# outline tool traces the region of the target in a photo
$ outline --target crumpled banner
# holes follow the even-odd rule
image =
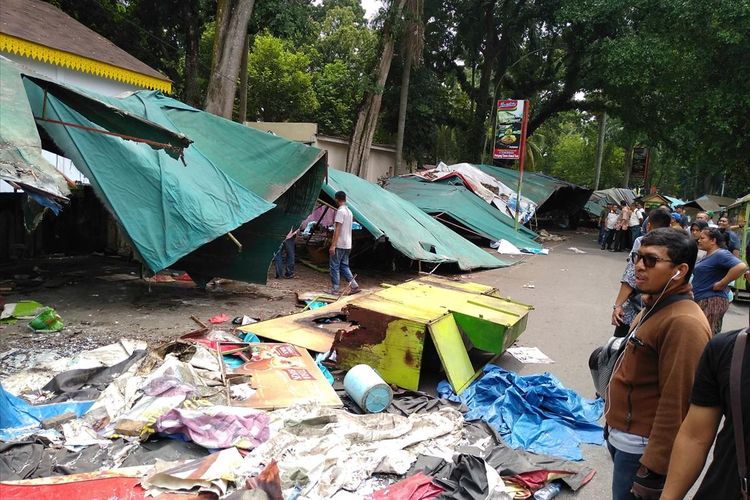
[[[465,416],[466,420],[480,419],[485,420],[496,429],[510,446],[534,452],[561,457],[571,460],[583,460],[580,443],[603,444],[603,429],[598,423],[603,413],[604,403],[602,399],[586,400],[572,390],[565,388],[559,380],[549,373],[526,376],[521,376],[494,365],[484,367],[484,375],[472,384],[459,397],[455,394],[447,381],[438,383],[438,394],[450,400],[463,402],[470,410]]]
[[[163,415],[156,421],[156,431],[172,434],[183,434],[194,442],[208,449],[221,449],[235,447],[246,449],[253,449],[268,439],[270,435],[268,413],[250,408],[223,406],[211,406],[193,409],[183,408],[174,409]]]
[[[163,493],[170,492],[211,492],[218,496],[222,496],[226,494],[230,483],[235,482],[235,471],[242,462],[242,456],[236,448],[228,448],[205,457],[177,464],[158,463],[155,467],[156,471],[147,478],[141,481],[141,486],[147,490],[147,496],[158,496]]]
[[[278,462],[281,474],[281,482],[286,498],[296,492],[300,498],[311,499],[330,498],[340,490],[357,491],[361,484],[374,473],[405,474],[420,453],[426,453],[451,456],[462,438],[463,416],[453,408],[443,408],[433,412],[416,414],[407,417],[383,413],[377,414],[355,415],[340,409],[322,408],[316,405],[298,405],[271,413],[271,438],[246,456],[238,473],[242,477],[253,477],[274,459]]]

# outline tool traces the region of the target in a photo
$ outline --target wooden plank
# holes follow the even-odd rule
[[[322,308],[317,309],[239,327],[240,331],[253,333],[263,338],[293,344],[317,352],[328,352],[333,344],[334,334],[328,329],[321,328],[313,320],[342,314],[342,309],[348,302],[355,300],[358,296],[349,296]],[[344,328],[347,324],[342,322],[340,327]]]
[[[450,383],[456,393],[460,394],[474,377],[476,372],[465,348],[462,337],[454,318],[450,314],[429,325],[429,331]]]

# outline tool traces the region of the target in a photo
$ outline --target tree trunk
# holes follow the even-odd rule
[[[403,148],[406,116],[408,101],[408,97],[410,81],[410,76],[413,60],[413,56],[412,51],[406,50],[401,82],[397,132],[396,149],[396,155],[395,176],[404,173],[403,162]]]
[[[632,168],[633,156],[633,145],[631,144],[626,147],[625,152],[625,169],[623,186],[626,190],[629,188],[630,180],[630,176]]]
[[[498,49],[498,43],[494,12],[495,2],[491,0],[485,7],[484,21],[485,29],[485,40],[483,52],[483,59],[480,70],[481,74],[477,95],[475,112],[471,129],[469,150],[472,155],[472,160],[481,161],[486,133],[485,123],[492,106],[490,92],[493,69],[496,60]]]
[[[197,107],[201,105],[200,100],[200,92],[198,79],[199,71],[199,48],[201,33],[201,17],[199,13],[199,0],[185,0],[183,4],[183,13],[185,21],[185,59],[184,82],[184,93],[183,97],[184,101],[192,106]]]
[[[213,47],[212,68],[207,91],[206,106],[206,111],[231,119],[234,100],[237,87],[237,78],[239,73],[242,54],[246,49],[246,39],[247,27],[253,8],[254,0],[218,0],[216,19],[216,33]]]
[[[394,51],[395,38],[393,31],[393,23],[400,15],[407,0],[392,0],[388,19],[383,28],[381,50],[381,56],[376,68],[375,88],[371,91],[366,92],[359,109],[356,123],[352,134],[345,167],[346,171],[362,177],[366,177],[370,150],[376,128],[379,113],[382,101],[382,94],[389,73]]]
[[[599,189],[602,162],[603,158],[607,116],[606,112],[603,112],[599,118],[598,134],[596,151],[595,166],[595,172],[594,189],[595,191]]]
[[[247,103],[248,81],[248,62],[249,40],[249,35],[246,34],[244,45],[245,45],[245,49],[242,53],[240,68],[240,77],[239,100],[238,122],[244,124],[247,118]]]

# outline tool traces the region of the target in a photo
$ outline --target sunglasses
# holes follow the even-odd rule
[[[643,260],[644,266],[647,268],[653,268],[659,262],[673,262],[671,260],[652,255],[646,255],[636,252],[630,253],[631,262],[636,266],[640,260]]]

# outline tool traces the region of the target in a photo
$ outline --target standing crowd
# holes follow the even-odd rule
[[[652,210],[646,218],[639,204],[609,205],[602,214],[599,243],[602,249],[630,252],[613,307],[612,321],[617,350],[609,359],[611,374],[602,395],[605,400],[605,436],[613,464],[612,499],[682,499],[700,475],[722,419],[726,421],[718,435],[711,464],[694,498],[699,499],[747,499],[749,477],[747,467],[750,444],[750,354],[746,346],[747,330],[722,333],[722,320],[731,299],[730,284],[744,274],[750,278],[747,264],[739,259],[740,241],[730,227],[731,221],[724,215],[714,225],[710,214],[701,211],[691,224],[685,212],[664,206]]]

